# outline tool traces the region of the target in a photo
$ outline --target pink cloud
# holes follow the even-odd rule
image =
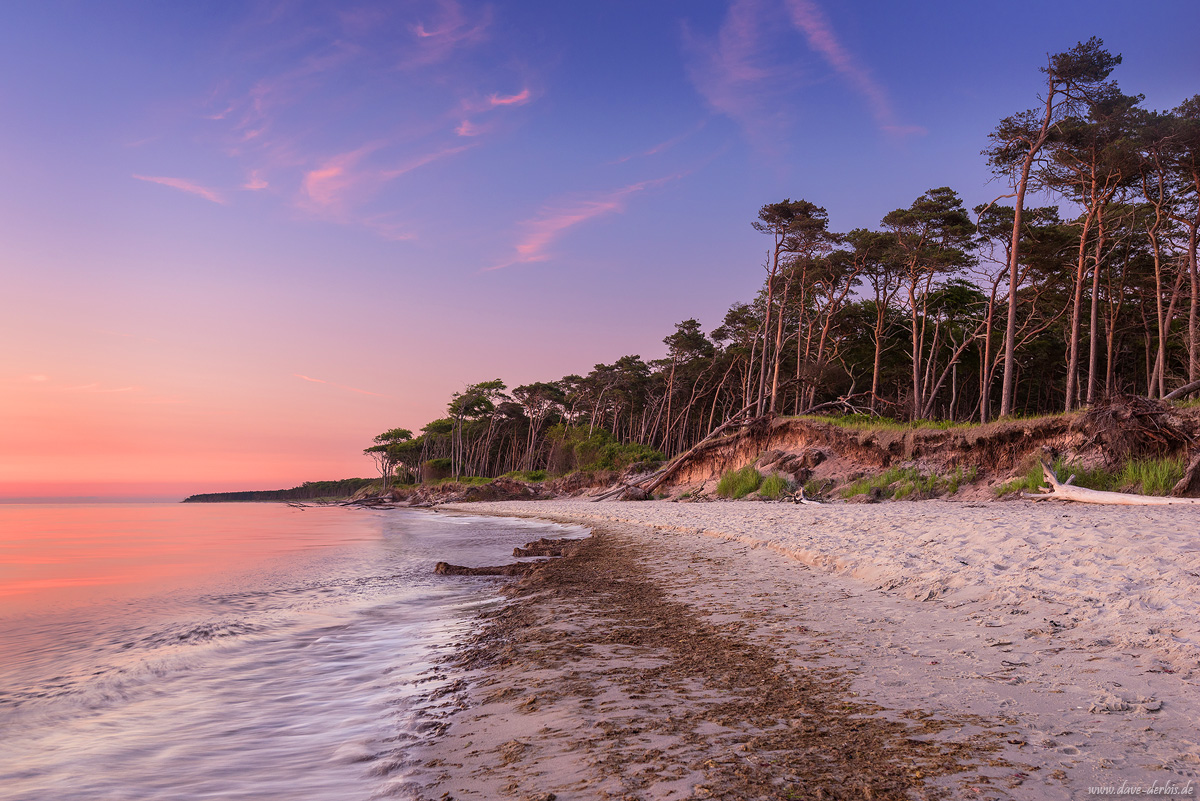
[[[395,166],[387,167],[379,166],[380,157],[373,157],[374,164],[366,162],[387,144],[383,142],[372,142],[352,151],[334,156],[304,174],[297,205],[311,213],[338,223],[362,226],[385,239],[393,241],[407,241],[415,239],[416,235],[403,224],[391,220],[388,214],[363,215],[360,211],[367,200],[387,183],[423,166],[475,147],[474,143],[452,147],[447,147],[411,158]]]
[[[269,184],[261,175],[259,170],[252,170],[245,183],[242,185],[242,189],[252,191],[257,191],[269,188]]]
[[[383,171],[379,174],[385,179],[389,180],[395,178],[438,160],[467,150],[475,146],[474,143],[460,146],[444,148],[412,159],[392,169]]]
[[[685,30],[686,43],[692,55],[689,71],[693,84],[712,110],[736,120],[751,137],[770,148],[769,141],[781,138],[778,96],[780,86],[788,84],[781,79],[787,71],[778,66],[764,63],[764,55],[768,50],[765,33],[778,27],[766,24],[771,10],[765,0],[735,0],[731,5],[714,40],[706,41]]]
[[[701,122],[684,132],[676,136],[661,142],[639,153],[629,155],[621,157],[609,162],[609,164],[616,164],[623,163],[637,157],[648,157],[669,150],[678,144],[696,133],[706,125],[706,121],[702,120]]]
[[[552,257],[548,249],[563,233],[572,228],[599,216],[622,211],[629,197],[646,189],[660,186],[682,176],[673,175],[662,178],[640,182],[607,192],[584,198],[562,205],[543,208],[537,217],[522,224],[526,234],[515,246],[515,256],[507,261],[481,270],[487,272],[498,270],[512,265],[545,261]]]
[[[488,130],[488,126],[477,125],[469,120],[464,119],[459,126],[456,127],[455,132],[459,137],[473,137],[481,135]]]
[[[293,376],[309,382],[327,385],[340,389],[360,394],[378,397],[387,397],[386,395],[328,381],[299,374],[293,374]]]
[[[366,218],[361,222],[364,226],[384,239],[397,242],[417,240],[417,234],[413,233],[408,226],[389,219],[390,215],[384,214]]]
[[[878,125],[884,131],[895,134],[925,133],[924,129],[917,126],[902,126],[897,124],[891,102],[884,90],[874,79],[870,72],[841,44],[821,9],[811,0],[786,0],[791,19],[795,27],[804,34],[811,48],[819,54],[832,68],[846,79],[866,100]]]
[[[381,147],[381,143],[375,142],[364,145],[358,149],[337,155],[327,160],[320,166],[307,172],[302,182],[305,204],[310,207],[326,211],[341,212],[348,196],[364,183],[372,180],[377,176],[372,172],[356,170],[357,165],[365,156]]]
[[[529,89],[525,88],[519,93],[507,96],[502,96],[498,94],[493,94],[489,96],[488,101],[492,107],[516,106],[523,105],[529,102],[531,98],[531,93]]]
[[[223,204],[227,201],[216,191],[179,178],[156,176],[147,176],[135,174],[132,177],[138,180],[154,183],[170,187],[185,192],[196,195],[215,203]]]
[[[490,9],[485,9],[474,19],[468,18],[456,0],[439,0],[434,20],[428,23],[422,21],[410,26],[415,38],[415,49],[400,62],[400,68],[411,68],[429,65],[445,60],[460,46],[481,42],[491,21]]]

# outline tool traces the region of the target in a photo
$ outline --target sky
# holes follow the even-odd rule
[[[802,197],[826,208],[835,231],[870,226],[932,187],[951,186],[972,206],[1003,194],[980,153],[999,119],[1036,104],[1046,58],[1094,35],[1125,58],[1113,77],[1153,109],[1170,108],[1200,91],[1200,3],[1101,0],[1003,3],[788,0],[516,1],[104,3],[11,0],[0,9],[0,497],[78,496],[179,497],[193,492],[272,488],[372,473],[362,450],[376,433],[398,426],[415,429],[444,414],[449,395],[472,383],[501,377],[510,386],[579,373],[631,353],[658,359],[676,322],[695,316],[710,331],[732,303],[754,296],[767,243],[750,225],[763,204]]]

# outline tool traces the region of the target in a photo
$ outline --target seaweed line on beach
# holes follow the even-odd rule
[[[534,736],[516,736],[485,754],[481,749],[431,760],[427,792],[444,799],[476,797],[490,787],[517,798],[558,798],[897,799],[950,797],[949,784],[968,782],[992,796],[1003,795],[995,769],[1014,767],[995,755],[1003,738],[1002,723],[970,717],[930,716],[918,710],[894,712],[854,699],[845,673],[784,657],[745,633],[746,622],[709,622],[695,607],[672,598],[634,542],[617,531],[601,531],[506,589],[511,603],[485,614],[485,625],[450,659],[452,667],[465,671],[476,691],[471,706],[501,717],[543,716],[545,720]],[[471,713],[464,702],[455,715]],[[958,735],[938,737],[950,728]]]

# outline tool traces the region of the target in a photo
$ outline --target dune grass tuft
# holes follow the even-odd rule
[[[759,496],[765,499],[778,500],[782,495],[792,492],[794,488],[792,482],[778,475],[772,474],[763,479],[761,484],[758,489]]]
[[[759,488],[762,481],[762,476],[751,464],[739,470],[726,472],[719,481],[716,492],[719,497],[733,499],[740,499]]]

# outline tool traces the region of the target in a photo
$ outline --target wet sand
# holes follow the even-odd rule
[[[434,711],[445,732],[432,749],[420,754],[415,779],[425,798],[605,799],[768,798],[1072,798],[1088,796],[1089,787],[1186,787],[1200,770],[1196,731],[1198,686],[1181,649],[1121,649],[1066,616],[1031,618],[1049,599],[1008,600],[1009,619],[999,617],[989,589],[962,585],[930,596],[837,573],[833,562],[812,565],[767,544],[818,518],[829,539],[839,539],[838,513],[847,526],[885,528],[921,504],[814,508],[761,504],[471,504],[469,512],[529,515],[593,525],[597,533],[576,552],[510,587],[511,603],[489,616],[479,633],[456,654],[452,668],[462,678]],[[954,527],[971,524],[984,533],[1005,527],[1004,504],[950,513]],[[756,540],[745,535],[746,515],[787,515]],[[1066,506],[1021,511],[1051,535]],[[742,534],[720,537],[722,526]],[[690,527],[700,516],[710,528]]]

